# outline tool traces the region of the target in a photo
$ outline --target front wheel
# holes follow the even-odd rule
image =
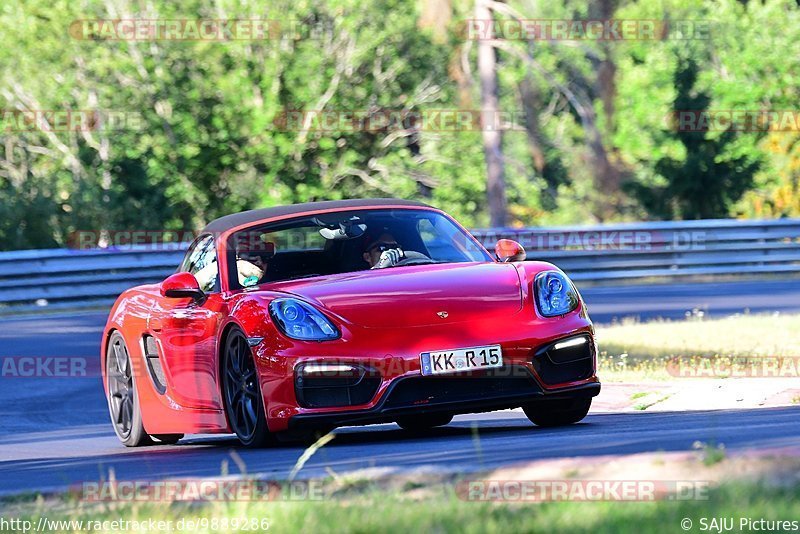
[[[132,367],[132,362],[123,337],[119,332],[114,332],[109,339],[106,356],[106,371],[109,412],[116,435],[126,447],[135,447],[151,443],[150,437],[145,431],[142,420],[141,408],[135,383],[135,374]]]
[[[555,403],[549,403],[545,402],[523,406],[524,412],[531,422],[542,427],[554,427],[563,426],[576,423],[585,418],[591,406],[592,398],[587,398]]]
[[[271,443],[273,437],[268,430],[265,411],[254,360],[251,349],[245,336],[240,330],[235,329],[227,336],[222,360],[222,386],[227,418],[231,428],[245,447],[261,447]]]

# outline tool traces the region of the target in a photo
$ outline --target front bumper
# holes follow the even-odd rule
[[[501,372],[467,376],[408,376],[399,378],[392,382],[377,404],[367,409],[321,413],[296,414],[289,419],[289,430],[296,430],[342,426],[375,424],[395,421],[398,417],[437,413],[460,414],[485,412],[519,407],[526,404],[565,401],[597,396],[602,386],[597,381],[552,391],[544,390],[528,368],[521,366],[512,366],[496,370]]]
[[[255,350],[269,428],[273,433],[300,427],[320,427],[380,423],[405,415],[420,413],[444,412],[456,414],[499,410],[547,400],[561,400],[598,395],[600,386],[596,374],[596,347],[591,323],[582,308],[562,318],[544,319],[531,315],[412,328],[367,329],[348,326],[340,340],[322,343],[296,342],[272,332],[257,333],[265,340]],[[454,375],[422,376],[419,354],[426,351],[494,344],[501,345],[504,367],[494,370],[494,376]],[[355,366],[378,373],[364,375],[375,381],[368,384],[348,377],[345,381],[353,388],[338,388],[338,392],[314,390],[304,379],[304,390],[300,390],[297,371],[304,365],[315,364]],[[554,344],[575,337],[585,337],[592,357],[577,364],[568,351],[560,354],[547,353]]]

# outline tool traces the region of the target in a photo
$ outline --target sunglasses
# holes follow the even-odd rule
[[[386,242],[377,243],[372,246],[368,249],[368,252],[371,253],[377,250],[382,253],[387,250],[395,249],[399,248],[399,244],[395,242],[390,243]]]

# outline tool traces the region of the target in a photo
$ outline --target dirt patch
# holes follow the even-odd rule
[[[797,379],[789,378],[747,378],[701,379],[688,378],[669,381],[645,381],[633,383],[603,383],[601,394],[593,401],[592,412],[613,412],[637,410],[658,411],[676,411],[722,409],[737,409],[788,406],[800,404],[800,390]]]

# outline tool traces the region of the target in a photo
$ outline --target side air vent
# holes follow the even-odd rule
[[[166,392],[166,381],[162,364],[159,355],[158,347],[154,337],[149,335],[143,335],[143,343],[145,358],[147,365],[148,373],[158,393],[162,395]]]

